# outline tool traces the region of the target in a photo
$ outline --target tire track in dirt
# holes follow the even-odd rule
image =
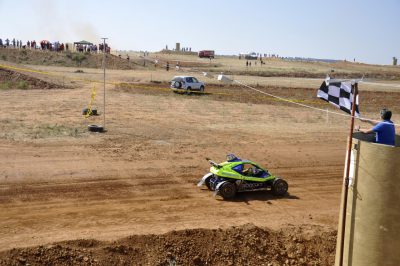
[[[0,139],[0,166],[1,170],[0,197],[0,250],[16,247],[36,245],[71,239],[90,238],[111,240],[133,234],[163,233],[173,230],[193,228],[221,228],[248,223],[278,229],[285,225],[313,224],[331,227],[336,225],[341,181],[344,141],[340,138],[343,125],[332,126],[297,108],[283,107],[278,112],[275,105],[261,104],[251,106],[245,103],[216,101],[199,97],[186,97],[124,93],[113,90],[111,94],[108,121],[110,131],[104,135],[81,133],[74,137],[64,135],[34,139],[26,135],[22,142]],[[227,152],[233,152],[266,166],[271,172],[289,180],[289,197],[279,198],[273,197],[270,192],[240,194],[234,201],[224,201],[218,197],[214,198],[211,192],[197,187],[196,183],[209,170],[209,165],[203,158],[207,156],[221,162]],[[13,93],[8,92],[3,95],[8,103],[18,109],[21,104],[32,110],[40,109],[44,101],[48,112],[28,114],[21,118],[22,127],[31,123],[65,123],[78,124],[85,128],[87,122],[98,123],[99,116],[84,121],[78,114],[88,91],[76,89],[59,93],[35,91],[35,96],[22,98],[19,92]],[[71,101],[70,105],[64,112],[64,118],[50,116],[65,99]],[[0,120],[9,115],[7,105],[0,107]],[[332,144],[321,141],[321,135],[341,142]],[[19,130],[6,127],[6,132],[15,133]],[[307,123],[297,121],[296,116],[307,119]],[[278,113],[282,114],[282,119],[275,118]]]

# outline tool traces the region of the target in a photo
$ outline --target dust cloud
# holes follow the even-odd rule
[[[100,40],[100,36],[94,26],[89,22],[81,19],[77,20],[77,18],[84,18],[85,16],[77,15],[77,7],[71,3],[66,3],[62,10],[57,8],[52,0],[40,0],[36,6],[35,4],[34,10],[38,32],[36,35],[43,39],[47,39],[50,41],[61,41],[59,42],[85,40],[93,42]]]

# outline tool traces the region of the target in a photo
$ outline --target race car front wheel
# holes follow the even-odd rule
[[[208,189],[212,191],[213,190],[211,186],[210,181],[212,177],[212,175],[210,176],[209,177],[205,179],[205,184]]]
[[[272,191],[274,195],[278,196],[282,196],[286,194],[288,190],[288,184],[285,180],[278,178],[279,179],[275,179],[272,185]]]
[[[222,184],[220,188],[219,189],[219,194],[225,199],[229,199],[233,198],[236,194],[236,186],[235,184],[230,182],[225,182],[227,183]]]

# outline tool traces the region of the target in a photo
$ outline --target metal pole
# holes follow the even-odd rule
[[[354,117],[355,113],[356,99],[358,92],[358,84],[356,83],[352,85],[353,93],[353,97],[351,115],[351,121],[350,128],[347,151],[346,172],[344,180],[344,195],[343,199],[342,220],[341,233],[340,251],[340,255],[339,266],[343,266],[344,254],[344,247],[345,229],[346,223],[347,201],[348,195],[349,175],[350,171],[351,153],[352,139],[352,135],[354,128]]]
[[[103,39],[103,130],[107,129],[106,128],[105,116],[106,112],[106,92],[105,87],[106,87],[105,83],[106,75],[106,42],[105,42],[107,38],[100,38]]]

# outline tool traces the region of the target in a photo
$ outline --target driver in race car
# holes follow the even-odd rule
[[[250,167],[247,169],[243,170],[243,175],[253,177],[260,173],[260,171],[257,167],[253,166],[251,167]]]

